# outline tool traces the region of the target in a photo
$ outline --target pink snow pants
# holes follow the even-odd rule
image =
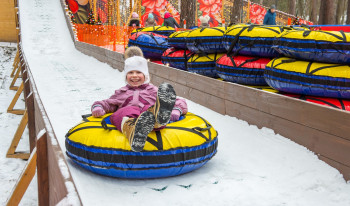
[[[146,111],[149,107],[150,106],[146,106],[142,109],[138,108],[140,107],[132,106],[127,106],[119,109],[111,115],[110,120],[113,125],[120,131],[122,131],[122,126],[121,124],[124,117],[137,118],[142,112]]]
[[[142,109],[136,106],[127,106],[119,109],[111,115],[110,120],[113,125],[116,126],[117,129],[122,132],[122,121],[124,117],[135,118],[136,118],[142,113],[147,110],[150,106],[146,106],[143,108]],[[159,130],[165,128],[165,126],[158,128],[154,129],[156,130]]]

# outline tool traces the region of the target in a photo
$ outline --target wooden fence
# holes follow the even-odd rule
[[[28,159],[28,162],[16,184],[7,202],[7,205],[18,205],[37,170],[38,194],[38,201],[39,205],[56,205],[60,203],[63,205],[81,205],[80,198],[73,181],[63,152],[59,145],[51,124],[41,100],[37,89],[21,43],[21,35],[18,31],[17,47],[18,51],[13,66],[13,70],[11,76],[13,79],[10,89],[17,90],[16,94],[8,109],[8,112],[23,116],[9,149],[7,153],[7,158],[15,158]],[[27,127],[29,132],[30,154],[23,153],[15,151],[25,127]],[[13,109],[19,96],[23,92],[25,100],[25,109]],[[22,82],[20,86],[15,86],[16,81],[20,79],[22,76]],[[19,23],[19,16],[16,16],[17,25]]]

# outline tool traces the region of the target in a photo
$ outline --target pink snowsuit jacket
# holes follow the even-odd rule
[[[127,85],[115,91],[115,94],[108,99],[100,101],[96,101],[92,106],[92,109],[96,105],[100,105],[104,109],[106,113],[112,113],[121,108],[129,106],[135,106],[139,108],[144,111],[149,107],[155,104],[158,88],[152,84],[144,84],[138,87],[132,87]],[[182,114],[186,114],[188,110],[186,102],[184,99],[177,98],[175,104],[174,109],[179,109]]]

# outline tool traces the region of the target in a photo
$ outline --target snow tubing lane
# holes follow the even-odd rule
[[[279,56],[279,54],[276,50],[272,48],[275,37],[282,33],[284,27],[278,26],[273,26],[251,25],[237,25],[232,27],[228,28],[224,35],[222,43],[228,52],[228,53],[232,53],[235,55],[253,56],[262,57],[274,58]]]
[[[166,36],[170,36],[169,35],[175,32],[175,29],[171,27],[167,26],[155,26],[151,27],[147,27],[134,29],[131,33],[132,34],[139,32],[150,32]]]
[[[187,48],[191,51],[195,53],[221,53],[226,52],[226,50],[222,43],[223,36],[225,32],[225,27],[210,27],[208,28],[198,28],[193,30],[187,35],[186,40]]]
[[[173,47],[177,49],[182,49],[187,50],[186,42],[186,38],[191,31],[178,31],[173,33],[169,36],[168,41],[169,46]]]
[[[189,59],[187,63],[188,71],[194,73],[200,74],[205,76],[217,78],[216,68],[215,70],[217,59],[224,55],[225,54],[218,54],[214,53],[216,54],[196,54],[194,55]]]
[[[169,48],[166,35],[164,36],[148,32],[138,32],[130,36],[128,46],[136,46],[140,48],[143,52],[145,58],[154,59],[158,59],[160,60],[162,55],[165,50]]]
[[[267,63],[271,61],[271,59],[265,58],[254,57],[242,56],[238,56],[224,55],[217,60],[216,65],[216,71],[219,77],[227,81],[241,84],[250,85],[267,85],[267,84],[264,78],[264,70]]]
[[[65,144],[67,156],[80,166],[92,172],[107,176],[136,179],[155,178],[180,175],[192,171],[201,167],[205,164],[216,154],[218,145],[217,132],[206,120],[194,114],[188,113],[182,120],[168,124],[167,127],[157,132],[153,131],[149,134],[143,152],[133,152],[126,137],[111,124],[107,124],[109,130],[105,129],[100,125],[103,118],[107,118],[112,114],[107,114],[102,118],[84,117],[82,122],[67,132]]]
[[[286,57],[282,57],[274,59],[266,65],[264,76],[266,81],[269,85],[277,90],[285,92],[292,93],[315,96],[329,97],[334,98],[343,98],[350,99],[350,67],[347,65],[323,63],[300,61]]]
[[[191,57],[194,54],[188,50],[177,49],[173,48],[169,48],[163,53],[162,58],[162,63],[165,64],[169,64],[169,66],[179,69],[187,71],[187,62]]]
[[[300,31],[293,30],[289,31],[284,32],[276,38],[273,48],[282,54],[289,57],[296,58],[308,61],[313,61],[331,63],[339,63],[346,64],[350,63],[350,33],[345,33],[342,31]]]

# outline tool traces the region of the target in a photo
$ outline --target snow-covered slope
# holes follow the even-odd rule
[[[259,129],[235,118],[219,114],[188,100],[189,111],[200,115],[210,121],[219,133],[219,144],[218,153],[209,163],[199,170],[178,177],[150,180],[124,180],[105,177],[94,174],[84,170],[68,160],[69,166],[74,180],[84,205],[187,205],[350,205],[350,183],[346,183],[338,171],[319,160],[313,153],[268,129]],[[90,106],[94,101],[107,98],[118,88],[124,84],[121,73],[109,66],[79,52],[75,48],[68,31],[59,1],[55,0],[19,0],[23,47],[40,95],[62,149],[65,152],[64,141],[65,133],[81,119],[80,115],[90,113]]]

